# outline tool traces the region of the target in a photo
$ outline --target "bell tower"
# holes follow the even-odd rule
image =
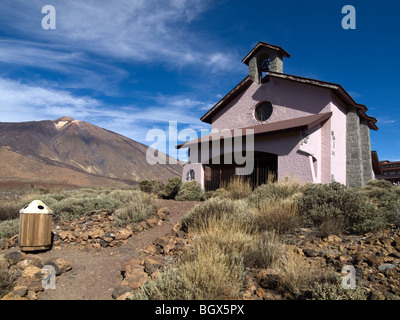
[[[257,84],[261,84],[262,72],[270,71],[279,73],[283,73],[283,57],[289,58],[290,56],[285,50],[278,46],[270,44],[263,42],[259,42],[249,53],[242,61],[244,63],[249,66],[249,75],[252,76]]]

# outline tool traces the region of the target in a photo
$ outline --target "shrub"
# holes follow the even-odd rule
[[[303,215],[306,223],[313,226],[319,227],[328,220],[337,219],[344,225],[344,232],[356,233],[359,234],[379,230],[385,226],[385,222],[379,214],[376,206],[369,201],[368,197],[346,187],[340,183],[334,182],[329,185],[321,184],[315,184],[308,186],[303,195],[298,202],[300,211]]]
[[[337,273],[332,273],[327,276],[323,277],[314,283],[311,289],[312,300],[366,300],[367,296],[365,292],[357,288],[355,289],[344,289],[341,284],[342,276]]]
[[[144,180],[139,182],[139,188],[142,192],[151,193],[153,190],[153,182],[150,180]]]
[[[85,196],[85,194],[81,194],[74,197],[64,199],[55,204],[50,208],[54,211],[56,219],[66,220],[76,218],[81,216],[87,212],[95,210],[108,209],[110,210],[114,208],[114,202],[110,199],[106,197],[95,196],[89,197]]]
[[[161,198],[171,199],[175,199],[175,198],[179,191],[182,184],[181,178],[177,177],[175,177],[168,180],[167,184],[165,184],[163,189],[158,192],[158,196]]]
[[[400,224],[400,193],[400,189],[393,185],[389,181],[381,180],[370,180],[364,188],[357,190],[361,193],[369,197],[370,200],[377,206],[381,216],[385,219],[387,223],[391,223]]]
[[[204,192],[200,184],[196,181],[191,181],[187,182],[183,182],[181,186],[179,191],[175,198],[176,200],[181,201],[200,201],[204,200]]]
[[[269,200],[265,200],[259,203],[259,206],[253,217],[255,226],[257,227],[259,231],[275,231],[280,234],[288,233],[294,230],[295,228],[300,226],[302,222],[301,218],[298,212],[298,206],[293,200],[289,199],[280,199],[273,201]]]
[[[276,266],[279,262],[282,257],[283,253],[283,245],[280,239],[274,231],[268,231],[261,234],[253,236],[251,240],[244,245],[244,249],[241,253],[244,258],[244,263],[246,267],[257,268],[272,268]]]
[[[243,259],[240,255],[232,253],[228,254],[214,245],[205,247],[202,242],[196,242],[194,248],[180,265],[164,273],[155,280],[147,282],[140,290],[133,294],[132,299],[136,300],[140,299],[163,300],[209,300],[238,299],[240,291],[244,283],[245,271],[243,263]]]
[[[290,293],[293,298],[297,299],[302,297],[310,288],[313,285],[320,275],[320,272],[315,268],[310,266],[302,257],[290,250],[287,250],[281,259],[278,269],[281,276],[281,288],[286,292]]]
[[[295,198],[298,196],[300,196],[304,188],[301,184],[295,181],[285,180],[286,181],[269,182],[260,186],[255,189],[249,198],[249,203],[255,207],[259,207],[259,205],[267,200],[275,201],[276,200],[290,198]]]
[[[221,196],[226,197],[234,200],[246,198],[250,196],[252,192],[252,186],[250,180],[246,180],[242,178],[244,177],[238,176],[233,177],[228,184],[222,186],[223,190],[225,190]]]
[[[213,191],[206,191],[204,195],[204,199],[207,200],[211,198],[222,197],[228,198],[227,196],[228,192],[223,188],[219,188]]]
[[[11,291],[14,285],[16,275],[11,272],[8,270],[4,270],[0,269],[0,299],[4,296]]]
[[[186,230],[190,229],[197,230],[207,228],[210,223],[212,224],[219,220],[226,219],[223,221],[234,220],[239,220],[244,221],[249,211],[247,203],[242,200],[234,200],[223,198],[210,198],[210,199],[197,205],[185,215],[180,220],[183,229]]]
[[[1,222],[0,223],[0,239],[4,237],[11,237],[19,233],[19,219],[14,219],[12,220],[8,220]]]
[[[122,207],[116,210],[113,214],[115,221],[116,225],[119,226],[124,227],[129,224],[133,223],[137,223],[145,220],[149,218],[157,212],[157,207],[154,203],[154,198],[150,195],[138,191],[130,193],[130,202],[126,204]]]

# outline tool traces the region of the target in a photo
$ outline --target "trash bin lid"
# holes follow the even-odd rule
[[[46,205],[40,200],[34,200],[19,211],[19,213],[39,214],[53,214],[53,211]]]

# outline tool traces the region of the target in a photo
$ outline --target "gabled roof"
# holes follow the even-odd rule
[[[268,71],[266,75],[262,81],[265,82],[269,78],[279,78],[300,83],[321,87],[329,89],[345,102],[349,105],[358,109],[360,116],[368,121],[369,129],[378,130],[376,123],[377,122],[376,118],[368,116],[365,112],[368,110],[366,106],[355,102],[351,96],[345,91],[341,85],[324,81],[307,78],[286,74]],[[255,80],[250,76],[247,76],[234,88],[205,114],[199,119],[202,121],[211,124],[213,116],[217,114],[221,110],[237,96],[249,87]]]
[[[261,48],[265,48],[280,52],[283,56],[289,58],[290,56],[291,55],[284,50],[284,49],[279,46],[263,42],[259,42],[247,55],[242,61],[244,63],[247,65],[248,65],[252,57],[254,56],[255,52]]]
[[[274,122],[252,126],[248,127],[240,128],[240,136],[245,135],[247,130],[254,130],[254,135],[257,136],[264,135],[273,134],[310,129],[323,122],[327,120],[332,116],[332,112],[327,112],[314,115],[307,116]],[[176,146],[177,149],[190,147],[192,145],[200,143],[207,142],[215,140],[219,140],[223,138],[223,132],[213,133],[197,139],[192,140],[182,144]],[[230,136],[234,137],[235,132],[234,129],[230,129]]]

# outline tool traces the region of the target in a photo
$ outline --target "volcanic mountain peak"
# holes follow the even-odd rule
[[[61,117],[55,120],[52,121],[57,122],[64,121],[71,122],[73,121],[76,120],[71,117],[67,116],[62,116],[64,117]]]
[[[65,126],[66,125],[72,123],[74,123],[81,122],[76,120],[71,117],[67,116],[63,116],[63,117],[57,119],[53,121],[57,129],[59,130]]]

